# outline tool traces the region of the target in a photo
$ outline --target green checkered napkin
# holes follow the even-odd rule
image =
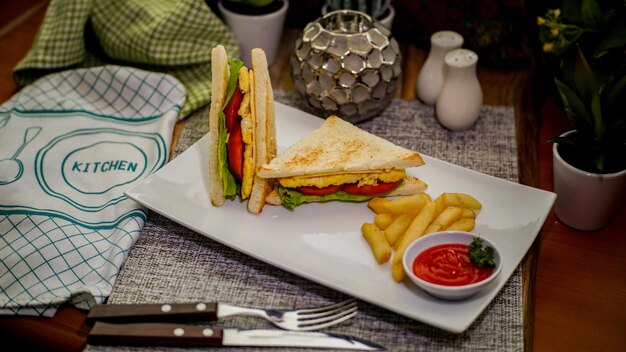
[[[27,55],[14,69],[14,79],[19,86],[25,85],[48,73],[70,68],[100,66],[104,64],[113,64],[138,67],[150,71],[169,73],[183,83],[187,91],[187,101],[180,114],[180,119],[209,102],[211,85],[210,52],[215,45],[222,44],[232,57],[240,55],[236,39],[225,24],[213,13],[204,0],[52,0],[32,48]]]

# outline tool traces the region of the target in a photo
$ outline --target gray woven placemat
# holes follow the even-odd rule
[[[143,233],[133,247],[110,296],[108,303],[144,303],[218,301],[241,305],[275,308],[305,307],[332,303],[347,298],[343,294],[264,263],[211,240],[151,211]],[[508,180],[517,181],[517,166],[513,107],[484,106],[478,123],[471,129],[463,132],[449,132],[436,123],[433,109],[414,101],[394,100],[381,116],[360,124],[359,127],[406,147],[436,158]],[[354,319],[326,330],[334,333],[347,334],[367,339],[386,346],[389,351],[523,351],[522,290],[521,270],[519,266],[502,290],[468,330],[460,334],[450,333],[391,312],[365,302],[359,302],[359,314]],[[189,117],[175,153],[179,154],[208,132],[208,109],[201,109]],[[274,328],[271,324],[260,319],[235,317],[208,324],[220,327],[259,328]],[[87,351],[179,350],[176,348],[155,348],[87,346]],[[276,100],[305,110],[295,95],[276,91]],[[228,351],[269,351],[262,348],[229,348]],[[210,350],[206,348],[191,348],[183,350],[203,351]],[[302,351],[305,349],[280,349],[280,351]]]

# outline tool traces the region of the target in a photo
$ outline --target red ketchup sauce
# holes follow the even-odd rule
[[[475,264],[471,262],[468,253],[468,245],[464,244],[442,244],[427,249],[418,255],[414,261],[412,268],[415,275],[424,280],[436,284],[450,286],[460,286],[475,283],[483,280],[489,277],[493,272],[494,268],[488,267],[479,267]]]

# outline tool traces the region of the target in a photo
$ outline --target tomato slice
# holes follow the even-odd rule
[[[391,191],[397,187],[401,183],[401,179],[400,181],[385,183],[379,183],[376,185],[370,185],[358,186],[356,183],[352,184],[346,184],[341,187],[343,191],[349,194],[356,195],[371,196],[375,196],[387,193]]]
[[[315,186],[305,186],[297,187],[295,190],[304,195],[318,196],[322,196],[334,193],[340,190],[342,186],[338,185],[332,185],[320,188]]]
[[[228,159],[229,169],[231,173],[237,181],[241,182],[243,175],[244,151],[244,143],[242,138],[241,125],[237,124],[230,133],[227,144],[228,154]]]
[[[239,88],[235,88],[234,92],[231,98],[224,109],[225,118],[225,122],[226,128],[228,132],[232,133],[236,126],[238,128],[239,118],[237,114],[243,99],[243,94]]]

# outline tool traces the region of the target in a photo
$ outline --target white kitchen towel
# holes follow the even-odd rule
[[[124,195],[124,191],[167,163],[174,125],[186,98],[185,87],[172,76],[120,66],[103,66],[94,68],[71,70],[48,75],[26,87],[0,107],[0,314],[19,314],[53,316],[60,304],[67,302],[85,310],[104,301],[109,294],[130,248],[138,237],[146,221],[146,210]]]

